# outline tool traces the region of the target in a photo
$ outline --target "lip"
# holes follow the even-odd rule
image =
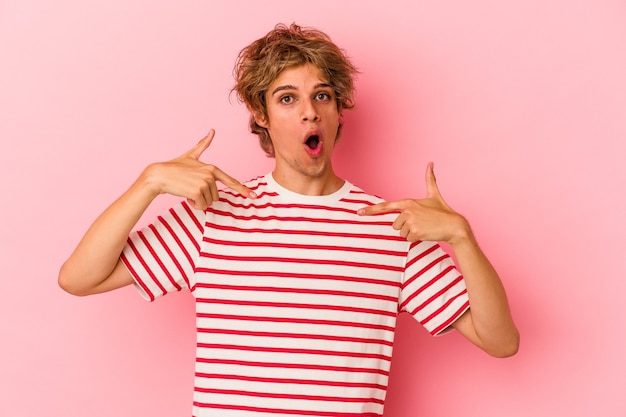
[[[322,153],[323,147],[323,140],[321,135],[318,130],[312,130],[307,132],[304,138],[303,145],[308,155],[313,158],[319,157]],[[317,146],[315,149],[311,149],[306,143],[311,136],[317,136],[319,141]]]

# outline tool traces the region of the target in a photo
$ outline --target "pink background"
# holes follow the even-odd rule
[[[0,0],[0,192],[2,196],[0,246],[2,288],[0,303],[0,416],[138,416],[166,417],[190,415],[194,348],[193,302],[188,293],[175,294],[153,304],[145,303],[131,287],[96,297],[76,298],[62,292],[56,285],[57,270],[96,215],[135,179],[147,163],[171,158],[189,149],[213,126],[218,134],[205,158],[242,180],[270,171],[271,165],[248,132],[245,108],[229,98],[232,65],[239,49],[267,32],[276,22],[296,22],[326,30],[351,56],[362,72],[358,80],[358,109],[346,115],[346,127],[335,161],[338,172],[362,187],[389,199],[424,195],[423,173],[426,162],[434,159],[441,191],[451,205],[470,219],[483,247],[502,274],[523,339],[518,356],[504,360],[489,358],[455,334],[433,339],[417,324],[404,316],[400,322],[385,416],[508,416],[626,416],[626,337],[622,328],[626,273],[623,261],[626,247],[626,3],[616,0],[438,1],[318,1],[313,3],[286,1],[231,2],[144,0]],[[174,202],[166,197],[160,199],[143,222]]]

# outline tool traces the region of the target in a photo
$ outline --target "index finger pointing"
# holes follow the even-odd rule
[[[399,212],[405,209],[405,205],[404,201],[400,200],[401,201],[388,202],[384,202],[365,207],[358,210],[357,213],[359,215],[373,215],[389,213]]]
[[[246,197],[253,199],[257,197],[255,193],[236,179],[230,176],[215,166],[215,178],[219,181],[227,186],[232,189],[239,192]]]

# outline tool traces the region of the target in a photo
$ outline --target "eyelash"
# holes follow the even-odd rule
[[[324,96],[324,98],[319,100],[330,100],[331,97],[330,94],[329,94],[325,92],[321,92],[317,94],[316,93],[316,98],[320,99],[319,98],[320,96]]]
[[[315,95],[315,99],[319,101],[327,101],[331,99],[331,95],[328,93],[324,92],[320,92]],[[280,98],[280,102],[284,104],[289,104],[295,100],[294,96],[289,95],[285,95],[281,97]],[[320,96],[324,96],[321,99]]]

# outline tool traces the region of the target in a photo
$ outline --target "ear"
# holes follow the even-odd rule
[[[266,118],[261,112],[257,111],[253,111],[252,113],[255,121],[258,125],[262,127],[267,129],[269,125]]]

